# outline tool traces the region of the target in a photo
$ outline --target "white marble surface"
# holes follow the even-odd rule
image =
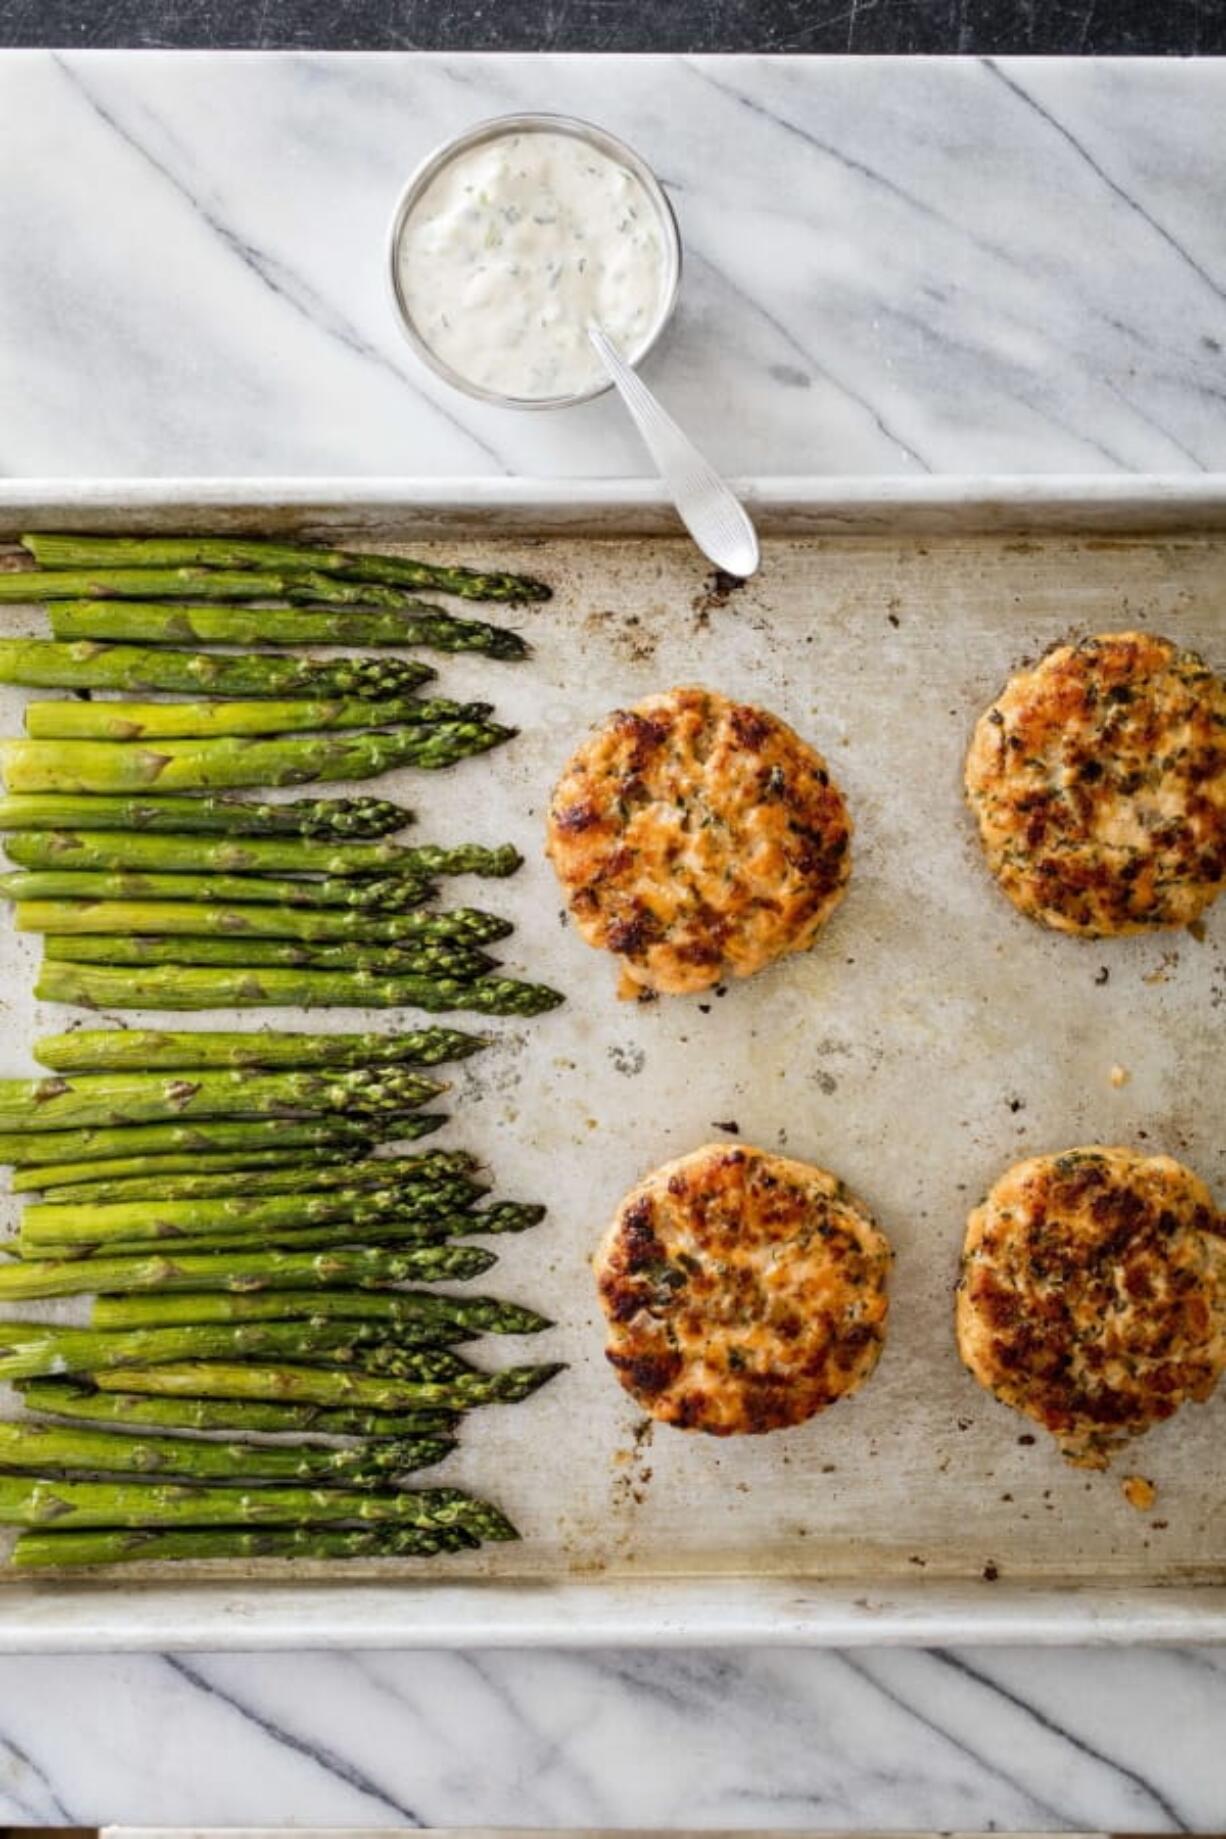
[[[0,64],[0,471],[12,475],[627,473],[641,463],[612,403],[556,416],[508,416],[446,396],[401,345],[381,286],[382,230],[406,170],[442,134],[494,111],[544,105],[595,116],[640,145],[674,192],[689,255],[682,313],[651,377],[724,468],[737,473],[1190,471],[1226,468],[1226,65],[1025,63],[250,57],[9,54]],[[1226,1660],[1220,1652],[1021,1651],[204,1655],[0,1660],[0,1817],[11,1822],[708,1825],[1186,1829],[1226,1827]]]
[[[0,471],[10,474],[618,474],[643,470],[635,440],[612,400],[551,415],[496,411],[458,397],[419,368],[395,327],[383,277],[384,233],[403,178],[437,140],[488,114],[543,106],[595,117],[639,146],[671,189],[688,253],[680,314],[650,377],[723,468],[739,474],[1226,470],[1226,216],[1219,207],[1226,154],[1226,61],[1168,62],[452,57],[9,53],[0,64]]]
[[[129,1822],[183,1824],[630,1826],[1039,1830],[1107,1826],[1117,1831],[1213,1831],[1226,1825],[1226,1657],[1219,1652],[1063,1653],[1051,1661],[1024,1651],[784,1653],[369,1654],[32,1660],[0,1662],[0,1818],[17,1823]]]

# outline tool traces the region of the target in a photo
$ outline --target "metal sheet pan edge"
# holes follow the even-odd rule
[[[1032,1644],[1097,1645],[1217,1643],[1226,1640],[1226,1588],[1011,1585],[1004,1576],[984,1584],[908,1583],[865,1594],[858,1586],[753,1578],[570,1581],[553,1584],[431,1584],[424,1588],[374,1584],[127,1586],[121,1583],[41,1586],[2,1598],[0,1653],[439,1647]],[[182,526],[188,516],[202,527],[237,530],[256,512],[264,527],[360,530],[395,513],[402,524],[425,535],[434,524],[536,528],[545,533],[604,528],[648,532],[675,529],[672,512],[655,484],[636,480],[513,480],[509,479],[0,480],[0,538],[35,524],[95,530]],[[740,487],[767,529],[814,534],[900,530],[1085,529],[1130,531],[1226,528],[1226,475],[750,480]]]
[[[242,529],[253,511],[275,528],[359,529],[394,514],[413,534],[427,535],[432,523],[454,528],[497,521],[503,528],[548,532],[609,528],[632,532],[677,532],[681,529],[663,489],[656,481],[631,478],[573,480],[485,477],[451,479],[351,478],[0,480],[0,539],[39,524],[102,532],[173,523],[225,531]],[[1141,531],[1226,528],[1226,474],[1114,475],[756,478],[735,483],[771,533],[826,534],[917,530],[1081,529]]]
[[[36,1591],[19,1603],[6,1601],[0,1653],[115,1651],[268,1651],[315,1648],[584,1647],[1046,1645],[1201,1644],[1226,1640],[1226,1589],[1011,1589],[1006,1579],[980,1586],[910,1585],[852,1597],[845,1586],[727,1578],[715,1582],[678,1579],[639,1584],[588,1582],[538,1586],[473,1584],[419,1588],[312,1584],[309,1590],[228,1585],[130,1589],[121,1584]]]

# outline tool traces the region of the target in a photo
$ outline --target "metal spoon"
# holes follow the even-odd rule
[[[716,567],[731,575],[746,579],[757,571],[761,559],[757,533],[741,502],[621,356],[598,324],[588,325],[588,336],[644,440],[682,520],[697,545]]]

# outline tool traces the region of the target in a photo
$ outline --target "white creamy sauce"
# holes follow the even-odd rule
[[[460,154],[438,173],[415,204],[402,230],[398,256],[401,289],[413,323],[423,341],[461,377],[492,392],[531,400],[568,395],[591,389],[604,374],[586,335],[594,320],[631,361],[651,336],[664,303],[665,251],[654,205],[639,180],[619,163],[573,135],[545,131],[509,134]]]

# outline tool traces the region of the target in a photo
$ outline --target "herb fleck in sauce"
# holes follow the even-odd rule
[[[604,372],[587,338],[587,326],[595,320],[631,361],[650,339],[664,306],[666,260],[655,206],[637,176],[574,134],[548,132],[507,134],[461,154],[435,175],[404,223],[397,257],[403,296],[417,333],[441,360],[472,384],[499,394],[533,400],[583,393],[601,382]]]

